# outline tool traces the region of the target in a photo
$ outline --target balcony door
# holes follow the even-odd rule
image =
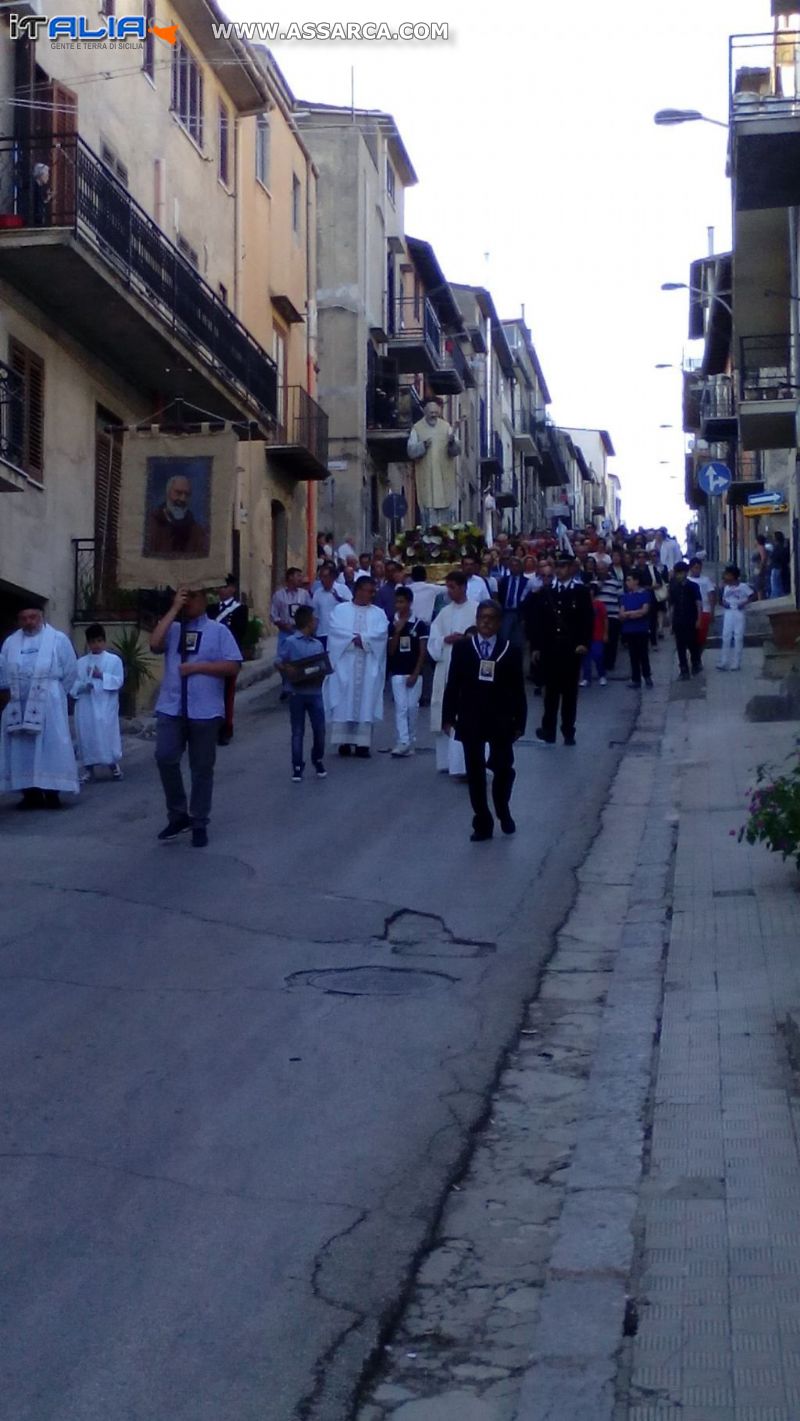
[[[31,215],[28,219],[35,225],[60,226],[71,225],[75,221],[78,153],[75,140],[78,129],[78,97],[66,86],[51,79],[37,65],[36,76],[36,104],[32,119],[32,139],[29,171],[23,174],[23,185],[30,193]],[[27,161],[23,152],[22,162]]]
[[[122,431],[116,416],[97,405],[96,415],[95,458],[94,559],[95,605],[107,611],[113,600],[117,585],[117,570],[122,449]]]
[[[277,417],[279,426],[285,433],[285,438],[290,439],[290,433],[287,428],[287,333],[273,324],[273,359],[275,363],[277,372]]]

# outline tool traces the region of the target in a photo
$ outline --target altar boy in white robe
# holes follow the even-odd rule
[[[93,624],[86,631],[88,654],[78,659],[76,677],[70,692],[75,701],[74,719],[77,741],[81,784],[93,779],[96,765],[109,766],[113,780],[122,780],[121,760],[122,750],[119,722],[119,694],[125,679],[123,663],[119,656],[107,650],[105,631],[101,625]]]
[[[69,638],[45,623],[41,607],[32,606],[19,612],[19,629],[5,640],[0,651],[0,702],[5,705],[0,723],[0,791],[21,790],[19,809],[61,808],[60,792],[79,793],[77,767],[69,727],[67,693],[74,681],[77,660]]]
[[[466,776],[466,769],[463,746],[455,737],[454,730],[447,734],[442,727],[442,703],[454,644],[475,628],[476,604],[467,598],[467,576],[462,570],[453,570],[446,579],[446,589],[450,599],[434,619],[430,628],[427,653],[436,664],[434,675],[430,712],[430,728],[435,737],[436,771],[456,777]]]
[[[373,724],[383,719],[383,702],[388,636],[388,621],[383,611],[372,604],[376,588],[371,576],[362,576],[354,584],[352,601],[339,604],[331,614],[328,632],[327,650],[333,673],[326,678],[323,689],[326,717],[331,728],[330,744],[338,748],[339,755],[348,756],[353,749],[358,757],[367,758],[370,754]]]

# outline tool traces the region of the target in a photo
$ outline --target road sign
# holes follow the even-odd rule
[[[698,471],[698,481],[700,488],[708,494],[714,496],[719,496],[729,487],[732,481],[732,473],[728,466],[720,462],[710,462],[701,466]]]
[[[773,506],[784,502],[784,495],[776,491],[768,491],[757,494],[753,494],[748,497],[747,504],[750,507],[759,507],[761,506],[769,508]]]
[[[405,517],[408,505],[404,494],[400,493],[390,493],[384,500],[382,506],[382,511],[385,517],[391,520],[399,520]]]

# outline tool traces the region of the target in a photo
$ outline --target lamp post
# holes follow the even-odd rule
[[[654,116],[654,123],[658,126],[675,126],[685,123],[702,121],[725,129],[729,129],[729,123],[711,118],[694,109],[683,109],[667,108],[658,111]]]
[[[731,304],[721,294],[706,291],[701,288],[695,287],[683,282],[666,282],[661,284],[661,291],[687,290],[692,296],[704,297],[711,301],[718,301],[732,318],[733,312]]]

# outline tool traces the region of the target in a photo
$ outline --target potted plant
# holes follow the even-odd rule
[[[758,767],[755,787],[750,791],[749,817],[738,833],[739,842],[764,843],[771,851],[780,853],[785,860],[793,857],[796,867],[800,869],[800,757],[795,751],[791,767],[785,774],[775,775],[764,765]]]
[[[120,699],[121,714],[126,717],[135,716],[138,694],[145,682],[155,680],[152,670],[152,659],[143,649],[138,628],[132,627],[121,632],[111,648],[121,657],[125,671],[125,680]]]
[[[255,659],[264,628],[263,620],[254,615],[250,615],[242,637],[242,652],[244,660],[251,661]]]

